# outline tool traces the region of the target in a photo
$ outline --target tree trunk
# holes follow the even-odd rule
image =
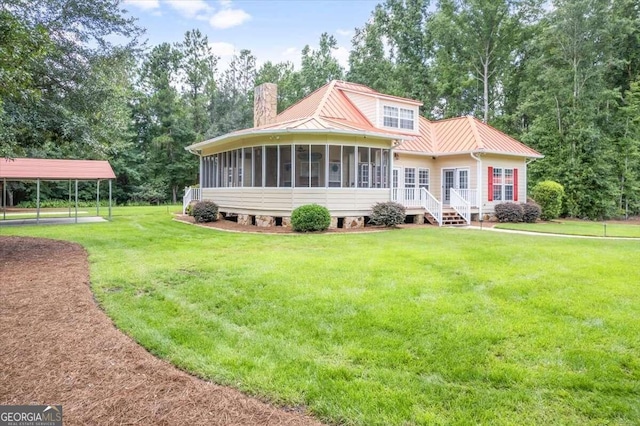
[[[175,186],[172,186],[172,200],[173,204],[176,204],[177,202],[177,186],[173,185]]]

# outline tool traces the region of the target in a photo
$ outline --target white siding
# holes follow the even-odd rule
[[[246,214],[262,214],[278,216],[289,216],[292,210],[301,205],[315,203],[322,205],[328,208],[333,216],[368,215],[374,203],[390,201],[390,189],[325,188],[203,188],[203,199],[212,201],[219,205],[221,211]]]

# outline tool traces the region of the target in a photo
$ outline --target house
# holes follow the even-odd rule
[[[276,110],[277,86],[268,82],[255,89],[254,126],[191,145],[187,149],[200,157],[200,188],[188,189],[185,195],[185,207],[193,198],[216,201],[223,213],[237,217],[240,223],[264,226],[287,225],[292,211],[299,206],[313,202],[327,207],[332,215],[332,226],[343,227],[361,226],[376,202],[396,201],[403,204],[416,223],[427,221],[436,224],[470,223],[471,218],[491,216],[497,202],[526,202],[527,164],[543,155],[471,116],[430,122],[419,114],[420,102],[377,92],[363,85],[333,80],[279,114]]]

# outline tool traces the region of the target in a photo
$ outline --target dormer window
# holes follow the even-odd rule
[[[384,106],[383,113],[383,125],[386,127],[398,128],[402,129],[413,130],[414,128],[414,111],[410,109],[401,108],[389,106]]]

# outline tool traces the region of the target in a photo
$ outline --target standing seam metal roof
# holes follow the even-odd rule
[[[108,161],[92,160],[46,159],[21,158],[9,159],[3,159],[0,159],[0,178],[13,179],[31,179],[54,180],[76,180],[115,179],[115,175]]]

